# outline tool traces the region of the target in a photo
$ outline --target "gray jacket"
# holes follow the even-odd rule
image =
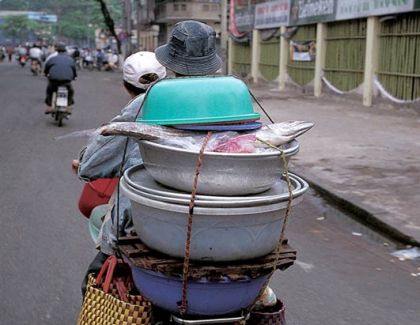
[[[70,81],[74,80],[77,76],[75,61],[68,55],[63,53],[59,53],[59,54],[53,57],[46,62],[44,70],[44,74],[51,80],[60,81]]]
[[[127,147],[123,171],[132,166],[142,163],[138,146],[135,141],[129,138],[121,136],[106,136],[97,135],[90,139],[87,145],[82,151],[80,157],[80,165],[78,173],[81,178],[87,181],[103,178],[109,178],[120,177],[120,171],[125,145]],[[111,220],[105,220],[102,226],[100,242],[101,251],[109,255],[113,254],[115,246],[117,229],[116,212],[116,204],[115,202],[111,215]],[[131,207],[129,199],[120,194],[119,198],[119,232],[120,236],[130,233],[133,229],[131,213]],[[131,100],[122,110],[121,114],[112,119],[111,122],[133,122],[138,114],[144,99],[144,95],[140,95]]]

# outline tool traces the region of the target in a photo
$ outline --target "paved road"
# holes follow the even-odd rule
[[[120,75],[115,73],[82,72],[76,84],[76,105],[74,113],[62,128],[58,128],[49,117],[43,114],[44,78],[31,76],[28,68],[23,69],[3,62],[0,66],[0,127],[2,135],[0,143],[0,169],[1,173],[0,202],[2,209],[0,220],[0,295],[0,324],[74,324],[80,307],[80,283],[86,268],[95,253],[88,232],[86,222],[77,210],[77,200],[83,184],[70,172],[70,163],[84,143],[86,139],[53,140],[58,136],[74,131],[92,128],[110,119],[128,99],[120,86]],[[335,325],[339,324],[418,325],[419,311],[420,277],[412,276],[420,271],[415,263],[396,259],[389,254],[394,248],[393,244],[365,229],[328,205],[311,192],[301,205],[293,210],[288,235],[291,244],[298,249],[298,263],[283,273],[277,273],[272,282],[274,290],[286,302],[288,324]],[[361,233],[355,237],[352,232]]]

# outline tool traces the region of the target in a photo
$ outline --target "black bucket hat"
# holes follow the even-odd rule
[[[196,76],[212,74],[219,70],[222,62],[216,51],[216,33],[212,27],[200,22],[191,20],[188,20],[177,23],[174,28],[168,43],[157,48],[155,52],[157,60],[165,67],[181,75]]]

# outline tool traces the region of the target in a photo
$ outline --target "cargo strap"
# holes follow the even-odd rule
[[[272,266],[272,270],[270,274],[265,282],[255,300],[251,306],[246,311],[251,311],[254,307],[259,298],[264,292],[269,283],[270,279],[272,275],[276,270],[279,258],[281,254],[282,248],[282,243],[285,237],[286,230],[288,221],[290,214],[293,199],[292,186],[289,175],[288,168],[288,163],[285,155],[283,150],[277,147],[276,147],[265,141],[257,138],[257,142],[258,141],[280,152],[281,153],[280,157],[282,160],[286,181],[287,183],[289,196],[284,218],[278,243],[275,249],[275,258]]]
[[[187,288],[189,268],[190,255],[190,251],[192,231],[193,211],[194,213],[195,199],[197,190],[198,180],[202,165],[203,161],[204,151],[213,133],[209,131],[203,141],[197,160],[195,174],[193,182],[193,186],[189,206],[189,210],[187,228],[187,235],[185,247],[184,262],[183,268],[182,291],[182,300],[179,308],[181,315],[186,313],[188,308],[187,293]]]

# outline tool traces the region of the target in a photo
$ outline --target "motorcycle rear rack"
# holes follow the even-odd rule
[[[242,316],[234,317],[218,318],[208,319],[200,319],[190,320],[184,319],[174,315],[171,315],[170,321],[178,324],[195,325],[217,324],[235,323],[240,322],[244,322],[248,320],[250,315],[249,313],[247,314]]]

